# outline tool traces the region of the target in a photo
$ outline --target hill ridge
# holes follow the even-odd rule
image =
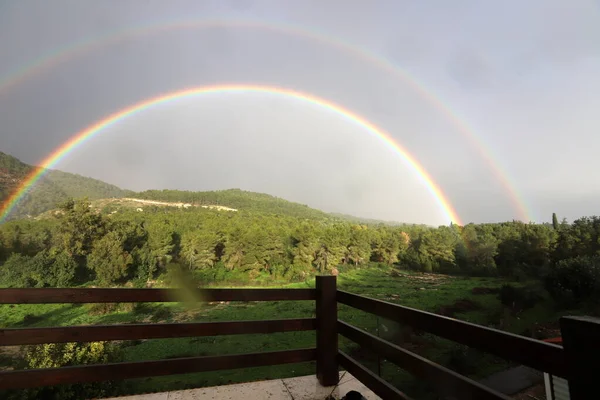
[[[238,188],[204,191],[158,189],[135,192],[121,188],[98,179],[52,169],[48,169],[34,186],[19,202],[7,219],[30,218],[40,216],[45,213],[56,209],[60,203],[72,198],[86,198],[90,200],[127,199],[141,204],[156,205],[177,205],[185,208],[185,204],[226,211],[258,212],[264,214],[279,214],[308,219],[318,219],[341,220],[362,224],[406,225],[400,222],[377,220],[336,213],[329,213],[306,205],[269,194],[244,190]],[[4,201],[21,185],[32,170],[37,167],[25,163],[13,156],[0,151],[0,202]]]
[[[132,192],[97,179],[76,174],[51,169],[47,169],[36,183],[23,197],[8,216],[6,220],[35,216],[55,208],[59,204],[71,198],[81,198],[86,197],[94,199],[126,196]],[[28,176],[36,167],[25,163],[13,156],[0,151],[0,202],[5,200],[24,183]]]

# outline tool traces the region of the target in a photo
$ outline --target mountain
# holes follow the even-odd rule
[[[252,212],[264,214],[276,214],[308,219],[321,219],[344,220],[357,223],[370,224],[404,225],[400,223],[366,219],[344,214],[330,214],[304,205],[266,194],[233,189],[199,192],[176,190],[150,190],[138,193],[126,190],[99,180],[56,170],[47,170],[45,174],[19,202],[7,219],[37,216],[48,211],[56,209],[57,205],[68,199],[86,197],[91,200],[109,200],[94,202],[94,206],[101,208],[109,204],[113,207],[132,206],[139,207],[142,200],[149,200],[157,202],[180,203],[213,208],[229,208],[245,212]],[[0,204],[23,183],[26,177],[36,168],[0,151]],[[122,199],[116,202],[109,199]]]
[[[24,197],[9,216],[8,220],[28,216],[34,216],[46,211],[53,209],[60,203],[70,198],[78,198],[87,197],[91,199],[96,199],[118,197],[124,197],[132,193],[116,186],[91,178],[55,170],[47,170],[44,175]],[[0,203],[5,200],[23,183],[26,178],[36,167],[27,164],[10,155],[0,152]]]
[[[174,190],[153,190],[137,193],[131,192],[99,180],[78,175],[55,170],[48,170],[44,175],[24,197],[10,215],[8,219],[13,219],[30,216],[36,216],[50,210],[56,209],[58,204],[70,198],[81,198],[86,197],[92,200],[129,197],[138,199],[177,203],[188,203],[200,206],[221,206],[243,211],[249,211],[270,214],[280,214],[304,218],[332,218],[329,214],[302,204],[291,202],[271,195],[233,189],[205,192],[197,192]],[[0,152],[0,203],[9,197],[23,182],[35,167],[27,164],[10,155]]]

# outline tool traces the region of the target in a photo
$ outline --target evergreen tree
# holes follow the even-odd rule
[[[88,268],[95,272],[96,277],[102,284],[109,285],[121,281],[128,276],[129,268],[133,263],[133,258],[131,254],[124,249],[125,238],[116,231],[111,231],[95,243],[91,252],[88,257]]]
[[[552,224],[554,229],[557,230],[559,227],[558,219],[556,213],[553,213],[552,216]]]

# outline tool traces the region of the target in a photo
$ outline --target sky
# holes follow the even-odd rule
[[[569,220],[598,213],[600,194],[599,120],[600,98],[600,2],[589,0],[470,1],[336,0],[325,1],[237,0],[127,0],[52,0],[1,0],[0,13],[0,150],[35,165],[76,133],[112,113],[146,99],[185,88],[234,83],[284,87],[322,98],[351,110],[388,133],[414,157],[431,176],[465,223],[519,220],[550,221],[553,212]],[[328,211],[371,218],[436,225],[450,222],[424,182],[400,156],[363,128],[323,108],[295,99],[261,93],[220,93],[179,100],[141,112],[103,131],[65,157],[55,168],[100,179],[132,190],[161,189],[210,190],[236,188],[268,193]],[[221,23],[199,29],[188,22],[217,21]],[[333,45],[343,41],[352,51]]]

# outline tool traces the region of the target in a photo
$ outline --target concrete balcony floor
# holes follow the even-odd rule
[[[147,394],[112,398],[108,400],[226,400],[325,400],[329,395],[336,399],[340,399],[348,392],[352,390],[358,391],[369,400],[382,400],[355,378],[344,370],[340,374],[340,381],[338,386],[324,387],[319,384],[315,375],[291,378],[228,385],[177,391]]]

